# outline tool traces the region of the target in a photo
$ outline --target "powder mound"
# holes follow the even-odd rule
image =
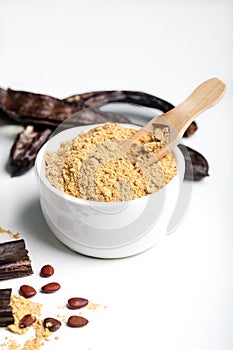
[[[79,198],[91,200],[108,202],[129,200],[139,198],[157,191],[166,185],[177,173],[176,163],[172,154],[168,153],[158,162],[144,169],[140,169],[140,164],[155,156],[157,151],[162,148],[169,138],[168,130],[161,127],[156,126],[154,132],[143,135],[139,142],[135,142],[127,154],[122,154],[120,148],[121,143],[132,136],[137,132],[135,129],[122,126],[118,124],[108,123],[104,125],[95,127],[88,131],[79,135],[74,139],[63,142],[58,150],[54,152],[47,152],[45,156],[46,167],[45,172],[47,178],[53,186],[67,194]]]
[[[42,304],[37,303],[20,296],[12,295],[11,298],[11,305],[14,317],[14,324],[8,325],[7,328],[10,332],[21,335],[26,333],[30,329],[34,329],[34,336],[30,339],[29,339],[24,343],[23,347],[20,347],[21,350],[39,350],[43,344],[44,340],[48,340],[51,332],[43,327],[43,322],[40,318],[41,314],[41,310]],[[20,328],[20,321],[26,314],[30,314],[36,317],[36,321],[34,322],[32,326],[24,328]],[[12,349],[12,350],[20,348],[19,346],[15,341],[11,341],[8,345],[8,350]]]

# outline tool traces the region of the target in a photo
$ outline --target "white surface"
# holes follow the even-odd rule
[[[40,287],[42,282],[38,275],[39,268],[45,263],[52,263],[57,270],[54,279],[61,282],[63,288],[53,297],[38,294],[35,298],[52,308],[62,304],[67,296],[79,295],[109,307],[101,311],[93,311],[89,317],[91,321],[87,327],[79,330],[68,329],[64,326],[59,332],[59,340],[46,343],[43,349],[65,349],[68,335],[73,349],[87,350],[144,349],[175,350],[231,350],[233,346],[233,288],[232,181],[232,173],[233,81],[233,29],[232,20],[233,4],[231,0],[163,1],[141,0],[129,1],[57,1],[2,0],[0,4],[0,86],[50,94],[61,98],[80,92],[105,89],[127,89],[140,90],[160,96],[175,104],[181,102],[193,88],[204,80],[214,76],[221,78],[227,85],[228,89],[223,101],[198,119],[199,131],[185,143],[206,155],[210,165],[210,177],[193,185],[192,199],[184,221],[173,234],[147,252],[129,259],[113,260],[99,260],[80,256],[59,243],[50,232],[42,217],[39,206],[39,194],[33,170],[18,178],[10,178],[5,169],[8,153],[16,131],[15,127],[0,127],[0,191],[1,195],[0,226],[20,233],[27,243],[33,261],[34,275],[26,279],[0,282],[0,288],[12,286],[15,293],[20,284],[27,283]],[[0,329],[0,339],[6,334]]]

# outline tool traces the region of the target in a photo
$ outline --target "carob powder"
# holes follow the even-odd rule
[[[122,154],[120,147],[122,142],[135,134],[137,130],[117,124],[106,123],[105,125],[95,127],[87,132],[82,133],[72,140],[64,141],[56,152],[47,152],[45,156],[46,167],[45,172],[47,178],[53,186],[67,194],[79,198],[91,200],[108,202],[129,200],[139,198],[157,191],[166,185],[177,173],[176,163],[172,154],[168,153],[158,162],[144,169],[140,169],[140,165],[154,155],[168,140],[168,131],[156,128],[154,132],[146,134],[137,142],[135,142],[131,148],[126,154]]]

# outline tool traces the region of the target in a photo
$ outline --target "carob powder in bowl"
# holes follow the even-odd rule
[[[166,185],[177,173],[176,163],[172,154],[168,153],[157,163],[150,166],[145,169],[140,169],[140,165],[150,156],[156,155],[156,153],[167,141],[169,136],[167,131],[155,129],[154,133],[147,134],[142,137],[139,142],[135,143],[126,155],[122,155],[120,147],[122,142],[135,134],[137,130],[123,126],[117,123],[113,124],[108,123],[101,126],[97,126],[86,132],[82,133],[72,140],[68,140],[62,143],[57,151],[53,152],[47,152],[45,156],[46,165],[45,170],[46,177],[53,186],[67,194],[79,198],[91,200],[109,202],[130,200],[142,197],[157,191]]]

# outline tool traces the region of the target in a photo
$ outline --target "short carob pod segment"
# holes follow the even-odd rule
[[[0,327],[5,327],[9,325],[14,323],[14,319],[11,306],[10,303],[10,301],[12,289],[8,288],[9,289],[0,289]]]
[[[32,266],[31,265],[31,261],[28,255],[28,251],[26,248],[25,242],[22,238],[18,240],[0,243],[0,280],[22,277],[27,276],[33,274]]]

